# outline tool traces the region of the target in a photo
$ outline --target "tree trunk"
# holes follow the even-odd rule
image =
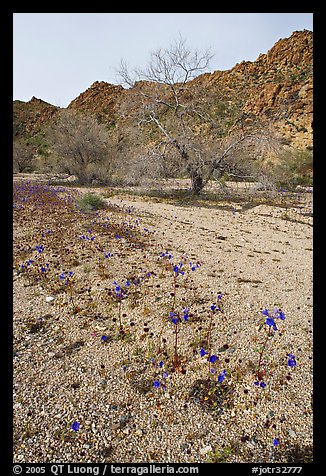
[[[204,188],[203,177],[197,173],[196,173],[191,176],[192,186],[192,191],[193,195],[199,196],[200,195],[203,188]]]

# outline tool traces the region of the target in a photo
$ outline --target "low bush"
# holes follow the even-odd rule
[[[79,210],[84,211],[91,211],[106,208],[106,203],[104,199],[102,197],[91,192],[87,192],[80,197],[76,200],[76,205]]]

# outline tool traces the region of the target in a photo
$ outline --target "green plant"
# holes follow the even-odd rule
[[[231,454],[232,456],[232,448],[228,446],[224,448],[220,448],[219,446],[216,446],[215,450],[208,453],[208,458],[207,462],[210,463],[223,463],[227,462]]]
[[[285,187],[289,189],[293,189],[298,185],[312,186],[312,181],[313,159],[313,154],[311,150],[293,150],[284,153],[279,164],[275,167],[273,172],[274,178],[279,187]]]
[[[104,199],[102,197],[91,192],[87,192],[84,194],[76,200],[76,205],[79,210],[84,211],[91,211],[105,208],[106,207],[106,203]]]

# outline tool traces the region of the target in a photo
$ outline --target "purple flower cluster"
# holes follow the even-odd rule
[[[173,268],[174,273],[175,273],[177,277],[179,274],[184,275],[184,271],[182,270],[181,269],[183,265],[182,261],[181,263],[180,261],[179,265],[175,265]]]
[[[69,279],[69,278],[73,276],[75,274],[71,271],[70,270],[67,274],[63,272],[63,273],[60,274],[59,279],[64,282],[65,285],[68,285]]]
[[[219,374],[217,379],[219,383],[222,383],[224,380],[226,376],[226,369],[225,369]],[[214,354],[213,354],[208,357],[207,361],[213,364],[218,360],[218,357]],[[202,348],[201,348],[199,352],[199,355],[202,357],[209,354]],[[217,371],[213,368],[210,368],[210,372],[213,374],[217,373],[215,372]]]
[[[214,313],[220,311],[221,311],[221,307],[216,303],[213,303],[210,307],[211,311]],[[220,301],[222,300],[223,295],[222,293],[218,293],[217,296],[217,300]]]
[[[166,388],[166,380],[169,376],[168,372],[167,371],[163,371],[161,379],[157,378],[154,380],[153,384],[154,388],[159,388],[161,387],[165,392]],[[164,367],[164,363],[163,361],[159,361],[156,365],[159,369],[162,369]],[[155,364],[155,360],[156,359],[152,358],[151,361],[154,366]]]
[[[25,263],[27,264],[22,264],[21,267],[22,270],[31,265],[34,261],[35,260],[30,259]]]
[[[194,263],[190,262],[189,263],[191,271],[194,271],[201,266],[201,262]]]
[[[43,265],[41,268],[41,272],[44,273],[46,272],[49,266],[49,263],[46,263],[44,267]]]
[[[176,325],[181,319],[179,319],[179,313],[178,313],[171,311],[169,314],[169,316],[171,320],[172,323]],[[188,308],[184,308],[183,310],[182,308],[182,317],[186,323],[189,319],[189,310]]]
[[[96,236],[90,236],[92,232],[91,232],[90,228],[89,230],[87,230],[88,235],[86,234],[81,236],[80,239],[88,240],[93,241],[94,241],[95,237]]]
[[[171,259],[173,258],[173,254],[171,252],[167,251],[160,254],[162,255],[159,256],[164,257],[168,257],[166,258]]]
[[[125,296],[127,295],[126,290],[122,289],[122,287],[115,281],[112,283],[115,285],[115,289],[116,297],[121,300]],[[130,287],[131,283],[129,280],[126,280],[124,287]]]
[[[278,330],[275,322],[275,319],[278,319],[285,320],[285,315],[283,311],[282,310],[275,307],[274,306],[273,312],[274,313],[270,314],[269,310],[265,308],[262,312],[262,315],[266,316],[266,319],[265,324],[271,327],[273,327],[274,331]]]
[[[263,381],[256,381],[255,380],[254,385],[261,388],[264,388],[268,385]]]

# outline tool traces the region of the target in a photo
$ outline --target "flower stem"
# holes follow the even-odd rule
[[[178,348],[178,332],[179,334],[178,321],[175,325],[175,334],[174,351],[174,366],[175,368],[178,367],[179,363]]]
[[[122,299],[120,297],[118,300],[118,316],[120,329],[120,331],[123,327],[121,319],[121,309],[122,301],[121,303]]]
[[[262,363],[263,355],[266,349],[267,345],[268,339],[271,333],[271,328],[269,325],[265,340],[264,340],[259,356],[259,360],[257,368],[257,377],[259,381],[260,379],[260,372]]]

